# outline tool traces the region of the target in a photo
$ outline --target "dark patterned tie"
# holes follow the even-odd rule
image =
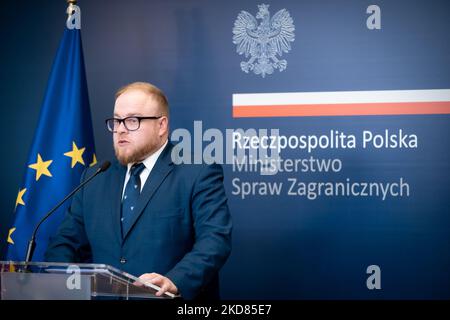
[[[124,231],[127,230],[131,223],[132,218],[134,215],[138,201],[141,189],[140,174],[145,167],[144,163],[137,163],[132,166],[130,170],[130,177],[127,183],[122,201],[121,216],[122,234],[122,238],[124,235]]]

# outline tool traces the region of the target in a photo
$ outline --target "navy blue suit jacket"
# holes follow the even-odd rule
[[[232,224],[223,183],[223,173],[221,165],[175,165],[171,160],[171,152],[173,145],[169,142],[161,154],[150,174],[143,188],[138,202],[136,215],[132,219],[131,227],[121,235],[120,211],[123,186],[127,168],[114,161],[110,168],[96,177],[76,194],[56,235],[52,240],[45,255],[46,261],[71,262],[88,262],[107,264],[137,276],[146,273],[155,272],[166,276],[174,282],[183,298],[191,299],[203,296],[218,298],[218,271],[223,265],[231,252],[231,234]],[[98,166],[85,170],[82,180],[92,175]]]

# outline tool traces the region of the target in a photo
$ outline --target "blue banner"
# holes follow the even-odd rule
[[[96,163],[93,134],[81,39],[81,31],[76,28],[71,30],[66,27],[61,41],[51,73],[41,111],[40,118],[26,166],[24,180],[18,191],[15,208],[14,223],[8,233],[8,245],[7,260],[24,260],[28,241],[40,219],[49,211],[66,195],[79,184],[81,174],[85,168]],[[33,260],[42,261],[49,239],[56,231],[66,209],[70,201],[50,217],[39,229],[36,239],[36,249]]]

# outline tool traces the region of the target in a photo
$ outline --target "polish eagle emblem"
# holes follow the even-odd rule
[[[257,6],[259,10],[256,17],[246,11],[241,11],[238,16],[234,24],[233,33],[233,42],[237,47],[236,51],[240,55],[245,55],[246,61],[242,61],[240,65],[242,71],[248,73],[252,71],[256,74],[263,77],[272,74],[276,68],[281,72],[287,68],[287,60],[276,58],[281,57],[283,53],[288,53],[291,49],[291,44],[295,39],[295,27],[289,12],[285,9],[279,10],[270,18],[269,5],[263,4]],[[259,24],[257,20],[261,20]]]

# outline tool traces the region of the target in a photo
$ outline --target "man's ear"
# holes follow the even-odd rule
[[[163,116],[160,120],[159,118],[159,132],[160,136],[162,136],[168,132],[168,120],[167,116]]]

